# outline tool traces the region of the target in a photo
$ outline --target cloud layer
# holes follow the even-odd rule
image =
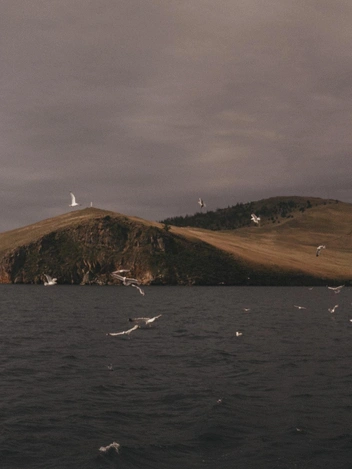
[[[208,0],[104,0],[97,2],[82,0],[33,0],[27,4],[16,0],[3,0],[0,21],[0,49],[2,58],[0,123],[2,168],[0,178],[2,202],[0,232],[68,211],[70,189],[86,207],[92,202],[98,207],[154,220],[196,212],[198,196],[202,197],[211,209],[276,195],[303,195],[335,198],[352,202],[350,151],[351,142],[352,6],[347,0],[220,0],[216,2]]]

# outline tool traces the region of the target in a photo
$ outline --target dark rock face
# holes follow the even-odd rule
[[[144,284],[195,285],[244,284],[248,276],[243,266],[228,254],[200,241],[192,241],[159,228],[132,221],[128,218],[107,216],[87,220],[68,228],[55,230],[27,245],[22,245],[11,251],[5,253],[0,262],[0,283],[42,283],[44,272],[57,278],[59,284],[105,284],[116,283],[110,274],[115,270],[121,268],[130,269],[132,277],[136,277]]]

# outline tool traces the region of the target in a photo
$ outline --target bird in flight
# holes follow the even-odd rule
[[[71,192],[70,191],[71,200],[71,204],[68,205],[71,207],[79,206],[82,205],[78,203],[77,204],[76,199],[73,193]]]
[[[44,286],[49,286],[58,284],[57,283],[57,278],[53,278],[49,275],[45,274],[44,275],[46,279],[46,281],[44,281]]]
[[[258,224],[260,220],[260,217],[256,216],[253,212],[251,215],[251,221],[255,222],[254,223]]]
[[[244,334],[242,332],[236,331],[236,337],[242,336]]]
[[[328,310],[330,313],[334,313],[336,309],[338,306],[338,304],[336,304],[333,308],[329,308]]]
[[[198,204],[199,204],[201,208],[206,207],[206,205],[201,197],[200,199],[199,197]]]
[[[135,288],[137,288],[141,295],[145,295],[144,291],[139,287],[140,283],[137,279],[125,277],[118,274],[119,271],[114,271],[116,272],[112,272],[112,276],[122,281],[123,285],[127,286],[131,286]]]
[[[154,321],[162,316],[161,314],[151,318],[146,317],[134,318],[129,318],[129,321],[138,323],[138,325],[142,325],[143,324],[147,326],[150,326]]]
[[[301,310],[302,309],[306,309],[306,307],[297,305],[294,305],[294,307]]]
[[[329,287],[328,285],[328,289],[332,290],[336,294],[340,293],[340,292],[344,286],[345,285],[341,285],[337,287]]]
[[[114,336],[125,335],[129,336],[131,333],[132,332],[139,328],[138,324],[137,326],[136,324],[135,326],[128,330],[114,333],[108,333],[105,335],[110,336]]]
[[[316,254],[317,258],[319,256],[322,249],[326,249],[326,246],[324,245],[320,245],[317,247]]]

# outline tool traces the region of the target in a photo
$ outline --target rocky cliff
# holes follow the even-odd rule
[[[242,284],[246,278],[246,272],[242,265],[234,257],[199,240],[191,240],[163,229],[161,225],[151,223],[96,209],[86,209],[73,212],[71,223],[69,215],[51,219],[42,230],[36,224],[26,228],[26,238],[32,230],[33,237],[23,244],[17,239],[17,245],[3,249],[0,261],[0,282],[5,283],[42,283],[44,273],[57,277],[59,284],[104,284],[115,283],[110,273],[119,268],[130,269],[133,276],[139,278],[142,284],[200,285],[229,284]],[[12,234],[14,238],[22,238],[15,230]],[[8,232],[6,241],[8,245],[12,233]],[[64,226],[62,222],[66,216]]]

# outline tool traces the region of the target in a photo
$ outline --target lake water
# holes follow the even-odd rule
[[[2,285],[0,289],[0,468],[5,469],[101,469],[105,468],[172,469],[230,469],[317,468],[351,469],[352,465],[352,321],[352,290],[344,288],[339,295],[326,288],[276,287],[146,287],[144,298],[135,289],[126,287],[42,286]],[[149,329],[137,329],[128,336],[110,337],[106,333],[130,329],[129,317],[152,316],[163,314]],[[99,450],[115,442],[120,445],[118,449]],[[336,304],[340,305],[333,314],[327,310]],[[293,305],[302,305],[307,309],[298,309]]]

